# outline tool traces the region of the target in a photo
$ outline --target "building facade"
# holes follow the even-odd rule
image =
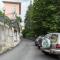
[[[5,15],[9,17],[11,19],[15,19],[16,15],[19,16],[21,13],[21,3],[19,1],[15,1],[11,0],[12,1],[3,1],[4,5],[4,9]]]

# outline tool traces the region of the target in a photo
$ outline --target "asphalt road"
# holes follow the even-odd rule
[[[0,55],[0,60],[56,60],[58,59],[53,56],[45,55],[38,49],[36,48],[38,47],[34,46],[34,42],[32,41],[23,39],[23,41],[18,45],[20,46],[18,46],[10,51],[9,51],[6,53],[2,55]]]

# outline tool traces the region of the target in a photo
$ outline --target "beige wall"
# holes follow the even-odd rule
[[[17,13],[15,14],[19,16],[20,13],[21,15],[21,4],[17,3],[13,3],[9,2],[11,3],[4,3],[5,11],[5,15],[12,19],[16,18],[14,17],[16,16],[12,13],[15,11]]]

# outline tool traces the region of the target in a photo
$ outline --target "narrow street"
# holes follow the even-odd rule
[[[23,39],[23,41],[15,48],[10,51],[9,51],[6,53],[2,55],[0,55],[0,60],[58,60],[56,58],[49,56],[45,55],[38,49],[36,49],[38,48],[34,46],[34,42],[29,40]]]

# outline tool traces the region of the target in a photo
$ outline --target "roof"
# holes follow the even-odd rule
[[[56,32],[57,33],[47,33],[50,34],[56,34],[60,35],[60,33]]]
[[[16,4],[22,4],[20,2],[16,2],[8,1],[3,1],[3,3],[7,3]]]

